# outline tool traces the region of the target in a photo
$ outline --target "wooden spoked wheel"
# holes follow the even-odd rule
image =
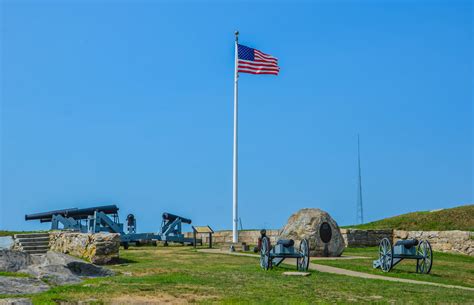
[[[303,256],[299,258],[297,258],[297,269],[300,271],[307,271],[309,266],[309,258],[310,260],[309,251],[309,243],[307,239],[303,239],[300,243],[299,249],[299,253]]]
[[[260,259],[260,265],[262,269],[267,270],[271,268],[270,249],[270,241],[268,237],[264,236],[261,240]]]
[[[428,274],[431,270],[433,260],[433,256],[432,249],[430,243],[426,240],[421,240],[417,247],[417,255],[422,257],[421,259],[417,259],[417,272],[419,273]]]
[[[379,256],[380,268],[381,268],[383,272],[388,272],[392,269],[393,263],[393,248],[388,238],[385,238],[381,240],[379,247]]]

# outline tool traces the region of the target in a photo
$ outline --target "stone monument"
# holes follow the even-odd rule
[[[331,216],[327,212],[314,208],[306,208],[298,211],[289,218],[287,223],[283,228],[280,234],[280,239],[294,239],[299,245],[299,241],[305,238],[308,239],[310,247],[310,256],[316,256],[333,257],[340,256],[345,248],[345,244],[339,228],[337,224]]]

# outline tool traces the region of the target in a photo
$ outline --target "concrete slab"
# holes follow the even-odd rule
[[[308,276],[312,273],[306,272],[283,272],[282,274],[286,276]]]

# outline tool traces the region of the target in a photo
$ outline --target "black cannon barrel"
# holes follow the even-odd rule
[[[163,213],[162,217],[163,217],[164,220],[173,221],[178,218],[180,218],[182,222],[187,224],[191,224],[192,221],[189,219],[176,215],[169,213]]]
[[[39,220],[42,222],[48,222],[52,220],[52,215],[61,215],[65,217],[71,217],[77,220],[83,219],[87,219],[88,216],[93,215],[95,211],[102,212],[106,214],[113,214],[117,213],[119,209],[116,205],[108,205],[106,206],[102,206],[80,209],[75,208],[71,209],[59,210],[35,214],[25,215],[25,220]]]
[[[73,211],[69,212],[64,216],[71,217],[78,220],[81,219],[87,219],[89,215],[90,216],[94,214],[95,211],[102,212],[106,214],[114,214],[118,212],[119,208],[115,205],[109,205],[105,206],[101,206],[88,208],[80,209]]]
[[[31,214],[26,214],[25,216],[25,220],[40,220],[43,222],[48,221],[48,218],[50,222],[53,214],[54,215],[60,214],[63,215],[69,212],[74,211],[79,209],[76,208],[72,208],[68,209],[56,210],[52,211],[39,213]]]

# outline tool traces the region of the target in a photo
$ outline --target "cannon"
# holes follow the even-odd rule
[[[183,243],[194,244],[194,238],[185,238],[182,232],[182,225],[183,223],[187,224],[191,224],[192,222],[190,219],[169,213],[166,212],[162,214],[162,221],[161,230],[160,234],[161,238],[160,240],[164,241],[164,245],[167,246],[169,242],[174,242]],[[201,240],[198,241],[201,242]]]
[[[56,210],[52,211],[39,213],[31,214],[27,214],[25,215],[25,219],[26,221],[31,220],[40,220],[41,222],[45,222],[53,220],[52,219],[53,215],[67,215],[68,212],[79,210],[76,208],[72,208],[70,209]]]
[[[54,215],[60,215],[64,217],[71,217],[77,220],[82,219],[86,219],[97,211],[102,212],[106,214],[117,214],[119,208],[115,205],[108,205],[104,206],[101,206],[81,209],[75,208],[60,210],[58,210],[47,212],[25,215],[25,220],[39,220],[42,222],[48,222],[52,221]]]
[[[176,219],[180,219],[182,223],[191,224],[192,222],[191,220],[180,216],[164,212],[162,215],[163,220],[165,220],[169,222],[175,221]]]
[[[129,214],[126,219],[127,221],[127,229],[128,233],[136,233],[136,219],[134,215],[135,214]]]
[[[118,233],[121,237],[121,244],[126,250],[131,242],[137,245],[142,241],[164,241],[166,246],[170,242],[185,243],[194,244],[194,238],[185,238],[182,232],[182,224],[191,224],[190,219],[169,213],[163,213],[162,218],[161,232],[157,233],[137,233],[136,217],[131,213],[126,217],[127,232],[124,231],[124,224],[120,223],[118,214],[119,208],[115,205],[100,206],[80,209],[74,208],[25,215],[25,220],[40,220],[40,222],[51,222],[51,230],[67,230],[76,231],[84,233],[96,233],[101,232]],[[200,238],[195,241],[201,243]]]
[[[75,208],[51,211],[33,214],[25,215],[25,220],[40,220],[41,223],[47,222],[51,222],[51,229],[56,230],[63,229],[84,232],[88,232],[89,230],[87,223],[91,224],[90,221],[97,212],[106,215],[112,215],[115,222],[118,222],[118,207],[115,205],[107,205],[105,206],[100,206],[81,209]],[[83,223],[84,220],[86,224]]]
[[[393,247],[388,237],[381,240],[379,247],[379,259],[373,261],[373,268],[379,268],[384,272],[388,272],[396,265],[405,259],[412,259],[416,260],[416,273],[428,274],[431,270],[433,261],[433,255],[431,246],[428,240],[423,240],[412,239],[408,240],[398,240]]]
[[[293,239],[285,240],[278,240],[274,247],[271,246],[270,239],[264,234],[261,235],[258,246],[260,253],[260,265],[262,269],[267,270],[279,265],[287,258],[296,258],[296,266],[298,271],[307,271],[309,266],[309,243],[307,239],[301,240],[298,251],[295,248],[295,243]]]

